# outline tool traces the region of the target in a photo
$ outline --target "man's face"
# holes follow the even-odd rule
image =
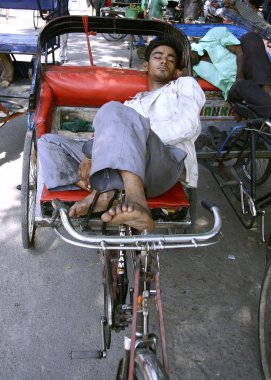
[[[149,62],[144,62],[144,70],[148,72],[148,76],[151,80],[167,83],[175,77],[176,73],[176,68],[177,56],[173,48],[165,45],[162,45],[155,48],[150,55]]]

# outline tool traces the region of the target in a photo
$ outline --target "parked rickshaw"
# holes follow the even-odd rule
[[[101,318],[102,348],[96,351],[72,351],[72,358],[86,358],[90,357],[105,358],[107,351],[110,347],[112,331],[118,332],[132,325],[130,336],[125,338],[124,354],[120,361],[116,379],[168,379],[170,375],[168,365],[160,285],[159,252],[166,254],[167,249],[178,249],[203,246],[213,244],[220,240],[221,218],[218,208],[209,202],[202,203],[213,214],[214,220],[213,228],[204,233],[189,232],[194,216],[195,201],[192,190],[184,189],[179,182],[166,193],[159,197],[147,199],[149,206],[152,211],[156,226],[157,234],[137,234],[129,227],[122,225],[118,227],[103,223],[92,215],[70,221],[67,212],[67,206],[89,194],[84,190],[62,192],[48,191],[43,183],[37,148],[37,139],[47,132],[61,133],[61,121],[77,117],[92,120],[99,107],[110,100],[124,101],[138,92],[147,89],[147,79],[144,71],[93,66],[58,66],[41,63],[41,53],[49,40],[60,34],[69,33],[85,33],[87,38],[96,33],[123,33],[133,35],[170,35],[182,45],[184,65],[191,71],[189,42],[184,34],[171,26],[161,22],[80,16],[67,16],[52,20],[46,25],[40,34],[34,74],[29,102],[28,127],[24,149],[22,181],[22,199],[21,214],[23,247],[29,249],[34,245],[35,230],[40,226],[52,227],[59,237],[69,244],[90,248],[90,255],[96,248],[100,253],[102,264],[102,281],[104,288],[104,314]],[[150,330],[154,299],[156,303],[159,323],[158,333]],[[90,44],[88,44],[91,64],[93,64]],[[121,192],[120,199],[126,195]],[[157,348],[160,340],[161,350]],[[128,291],[128,276],[130,283]]]

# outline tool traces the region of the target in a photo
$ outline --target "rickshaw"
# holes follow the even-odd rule
[[[166,254],[168,249],[177,249],[177,255],[181,248],[193,248],[215,244],[221,239],[221,217],[218,207],[207,201],[202,204],[213,214],[214,222],[210,230],[203,233],[197,233],[190,229],[195,216],[195,192],[184,188],[179,182],[167,192],[158,197],[148,199],[148,204],[152,212],[157,232],[153,234],[146,233],[136,234],[134,230],[124,225],[116,226],[105,224],[93,214],[72,220],[68,217],[67,206],[89,194],[84,190],[60,192],[50,191],[44,186],[37,148],[37,139],[47,132],[61,133],[61,122],[80,117],[87,120],[92,120],[99,107],[110,100],[123,101],[148,87],[144,71],[94,66],[89,38],[98,33],[123,33],[133,35],[168,35],[176,39],[182,46],[184,54],[183,59],[184,64],[191,72],[189,43],[185,35],[170,25],[162,22],[81,16],[65,16],[48,23],[40,33],[34,73],[29,101],[28,126],[24,147],[21,198],[21,211],[22,239],[24,248],[29,249],[34,245],[35,229],[40,226],[53,228],[58,236],[65,242],[76,246],[89,248],[90,255],[94,249],[100,253],[102,265],[102,281],[104,289],[104,313],[101,319],[102,346],[100,350],[92,351],[71,351],[71,358],[105,358],[111,345],[112,331],[119,332],[131,325],[130,337],[125,337],[123,356],[120,361],[116,379],[168,379],[170,375],[168,364],[160,284],[159,254]],[[41,53],[50,39],[64,33],[85,33],[90,56],[90,66],[57,66],[53,64],[41,65]],[[154,300],[157,308],[159,333],[150,330]],[[121,191],[118,195],[120,202],[125,195]],[[162,346],[158,351],[158,340]]]
[[[39,28],[38,27],[38,20],[41,19],[45,21],[49,20],[56,14],[59,4],[59,0],[19,0],[21,1],[13,0],[0,0],[0,8],[7,9],[18,9],[33,10],[33,21],[35,29]]]

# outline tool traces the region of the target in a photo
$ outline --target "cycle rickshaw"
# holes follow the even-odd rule
[[[59,0],[24,0],[20,1],[14,0],[0,0],[0,8],[7,9],[33,10],[33,15],[34,27],[38,28],[38,20],[41,19],[45,22],[47,22],[53,18],[58,10],[59,4]],[[26,35],[11,35],[10,34],[3,37],[4,42],[1,53],[11,54],[13,61],[17,64],[14,54],[34,54],[36,50],[35,49],[36,40]],[[21,115],[26,112],[23,106],[13,100],[9,100],[9,98],[14,99],[21,97],[1,94],[0,105],[0,128],[9,121]],[[48,50],[47,55],[49,54],[49,48],[52,55],[54,52],[59,45],[58,41],[51,40],[47,46]],[[20,70],[19,65],[17,70]]]
[[[7,9],[18,9],[33,10],[33,20],[34,28],[36,29],[38,28],[39,20],[43,20],[45,22],[49,21],[55,14],[59,6],[59,0],[23,0],[19,1],[15,0],[0,0],[0,8]]]
[[[110,347],[112,330],[117,332],[131,325],[131,336],[125,338],[123,357],[120,362],[116,379],[168,379],[169,375],[160,286],[159,252],[174,248],[178,249],[210,245],[220,241],[221,217],[217,207],[208,202],[202,204],[213,214],[214,223],[211,229],[203,233],[189,232],[193,218],[193,192],[186,192],[179,183],[160,197],[147,199],[149,206],[152,211],[156,226],[157,234],[135,234],[133,230],[124,225],[117,227],[105,225],[93,215],[71,221],[67,215],[66,206],[88,195],[84,190],[61,192],[48,191],[43,184],[37,149],[37,138],[48,132],[61,133],[61,122],[79,117],[91,120],[101,105],[111,100],[123,101],[138,92],[147,88],[146,76],[143,71],[92,66],[58,66],[41,64],[41,53],[49,40],[57,35],[67,33],[85,33],[88,41],[89,36],[98,33],[116,33],[154,35],[170,35],[177,39],[183,47],[185,66],[190,67],[189,43],[184,34],[171,26],[161,22],[78,16],[66,16],[51,21],[45,26],[40,35],[31,92],[29,100],[28,129],[25,141],[23,162],[21,219],[22,223],[22,238],[24,248],[30,248],[34,243],[35,229],[41,225],[53,228],[59,237],[69,244],[99,250],[102,263],[102,280],[104,288],[104,314],[101,318],[102,349],[94,352],[84,351],[71,351],[72,358],[105,358],[107,351]],[[158,335],[150,330],[152,304],[155,299],[157,309],[161,349],[158,353]],[[91,48],[88,42],[90,57],[92,65]],[[158,360],[158,356],[162,357],[163,364]],[[120,200],[125,194],[120,194]]]

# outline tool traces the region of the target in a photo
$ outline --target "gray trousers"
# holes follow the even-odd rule
[[[271,63],[267,55],[261,36],[254,32],[248,32],[240,38],[244,59],[244,71],[245,79],[241,79],[234,83],[229,92],[228,99],[231,102],[240,102],[245,101],[250,108],[260,117],[267,118],[271,118],[271,96],[266,93],[261,87],[261,85],[271,85]]]
[[[93,145],[89,143],[92,156],[90,179],[91,186],[98,191],[102,192],[114,189],[123,189],[123,183],[118,170],[125,170],[133,173],[142,179],[146,191],[146,195],[152,197],[160,195],[172,187],[178,180],[184,168],[184,159],[187,153],[176,147],[163,144],[159,137],[151,130],[149,121],[134,110],[118,102],[109,102],[100,108],[95,117],[93,123],[95,134]],[[47,189],[70,189],[73,184],[79,180],[77,173],[80,162],[84,156],[82,152],[83,142],[75,141],[53,134],[44,134],[38,142],[38,152]]]

